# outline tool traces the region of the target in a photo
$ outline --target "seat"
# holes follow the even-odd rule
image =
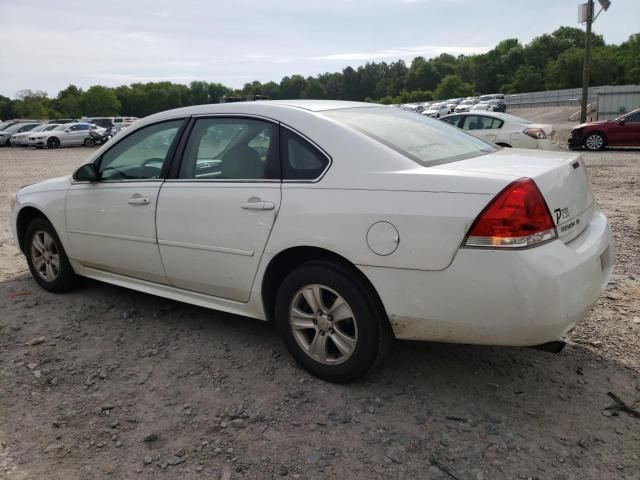
[[[261,160],[257,151],[245,145],[243,146],[237,146],[232,148],[225,153],[222,159],[222,166],[221,170],[222,178],[227,179],[265,179],[265,163]]]

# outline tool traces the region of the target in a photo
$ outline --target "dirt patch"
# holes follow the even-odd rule
[[[526,349],[397,342],[385,363],[361,382],[340,386],[320,382],[296,366],[269,325],[91,281],[67,296],[44,293],[26,273],[26,263],[12,244],[7,223],[9,196],[21,185],[71,171],[88,157],[90,149],[41,151],[2,148],[0,158],[0,479],[236,479],[297,478],[306,479],[381,478],[404,479],[638,479],[640,460],[640,419],[612,408],[611,391],[632,408],[640,409],[640,151],[585,154],[598,202],[612,223],[616,245],[616,266],[611,287],[573,334],[574,342],[558,355]]]

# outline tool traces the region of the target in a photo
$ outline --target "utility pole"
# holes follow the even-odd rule
[[[594,7],[593,0],[587,0],[586,30],[584,54],[583,69],[582,88],[581,111],[580,122],[582,123],[586,122],[587,115],[588,93],[589,88],[590,66],[591,29],[592,30],[593,15]]]

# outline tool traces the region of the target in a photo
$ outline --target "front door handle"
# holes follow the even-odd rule
[[[251,199],[247,202],[242,204],[241,207],[242,209],[251,210],[273,210],[275,207],[275,203],[266,201],[262,201],[258,199]]]
[[[138,194],[134,194],[128,201],[129,204],[134,205],[147,205],[150,203],[150,199],[146,197],[143,197]]]

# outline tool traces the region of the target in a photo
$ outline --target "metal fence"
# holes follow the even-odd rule
[[[640,108],[640,85],[626,85],[624,86],[605,86],[600,88],[597,97],[597,111],[599,120],[608,120],[619,116],[630,111]]]
[[[595,86],[589,88],[588,97],[588,102],[597,113],[597,118],[601,120],[615,118],[624,113],[640,108],[640,85],[625,85],[621,86]],[[533,92],[509,95],[505,95],[505,102],[508,108],[527,107],[535,107],[575,105],[579,110],[582,92],[580,88],[558,90]]]
[[[519,94],[505,95],[505,102],[508,107],[539,107],[557,105],[580,105],[582,92],[580,88],[574,88],[568,89],[523,93]],[[590,87],[588,97],[590,102],[596,100],[599,90],[606,87]]]

